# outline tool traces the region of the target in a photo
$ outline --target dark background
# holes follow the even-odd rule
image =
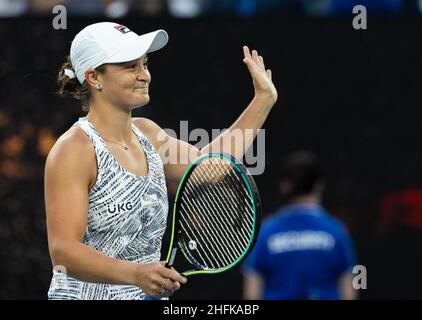
[[[360,299],[421,299],[422,236],[422,196],[418,189],[422,187],[421,122],[422,19],[413,17],[376,17],[368,21],[368,30],[353,30],[352,17],[324,18],[271,16],[252,19],[228,18],[170,19],[165,17],[152,19],[131,17],[118,21],[140,34],[160,28],[166,29],[171,38],[166,48],[150,55],[152,80],[150,104],[135,111],[133,115],[149,117],[163,127],[179,131],[179,120],[189,120],[189,128],[227,128],[241,113],[253,96],[253,89],[248,72],[242,61],[242,44],[257,49],[264,56],[267,66],[273,70],[273,80],[279,92],[279,98],[266,123],[266,171],[256,179],[263,203],[264,214],[268,215],[280,205],[275,174],[281,159],[290,151],[304,149],[313,151],[322,159],[328,176],[324,204],[333,214],[345,222],[355,242],[359,263],[365,265],[368,271],[368,289],[360,291]],[[52,269],[48,253],[43,194],[43,168],[46,155],[54,140],[70,127],[83,113],[77,101],[56,97],[55,76],[70,48],[70,43],[76,33],[85,26],[105,19],[69,18],[67,30],[53,30],[50,17],[0,19],[0,270],[0,299],[46,299]],[[238,268],[221,275],[191,277],[187,285],[175,295],[174,299],[241,299],[242,275]],[[167,242],[163,243],[163,251],[167,251]]]

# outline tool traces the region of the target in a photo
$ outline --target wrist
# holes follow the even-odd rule
[[[271,109],[275,103],[276,101],[276,99],[270,94],[259,93],[255,93],[255,95],[253,99],[253,101],[262,107],[267,109]]]
[[[141,264],[135,262],[125,261],[126,267],[125,265],[124,278],[124,282],[129,285],[137,285],[138,280],[140,271],[140,268],[142,268]]]

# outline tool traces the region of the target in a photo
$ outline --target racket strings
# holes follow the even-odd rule
[[[207,225],[202,226],[206,229],[210,229],[214,231],[220,241],[216,241],[218,245],[222,245],[222,248],[226,250],[223,254],[230,256],[231,249],[227,243],[227,239],[229,239],[231,235],[227,231],[220,219],[212,219],[216,217],[207,214],[207,212],[217,211],[218,209],[211,200],[207,192],[199,194],[197,189],[191,193],[196,196],[199,203],[196,206],[196,214],[198,214],[206,220]],[[232,256],[231,259],[235,259],[235,256]]]
[[[201,194],[198,194],[197,190],[193,190],[188,184],[186,187],[189,192],[190,192],[190,196],[184,197],[182,199],[182,210],[187,214],[181,215],[183,220],[186,222],[185,215],[191,217],[190,220],[195,227],[197,228],[198,236],[205,235],[204,239],[208,236],[211,241],[216,243],[222,247],[226,250],[229,250],[225,241],[228,235],[222,235],[219,231],[219,226],[221,229],[221,225],[216,225],[216,221],[212,221],[211,217],[203,213],[204,209],[208,209],[208,203],[206,198],[205,201],[201,201]],[[222,259],[225,259],[225,254],[217,246],[217,249],[221,255]],[[195,232],[192,231],[190,241],[194,236]],[[192,201],[192,196],[199,201]],[[192,221],[192,218],[195,219],[195,222]],[[203,244],[202,240],[199,244]],[[205,240],[205,246],[207,243]],[[226,263],[228,261],[223,261]]]
[[[188,237],[190,242],[191,241],[194,240],[195,236],[195,232],[190,228],[190,224],[188,223],[184,217],[183,218],[185,223],[183,224],[182,222],[181,227],[182,229]],[[214,262],[213,264],[214,259],[209,257],[206,249],[204,248],[201,249],[203,250],[198,250],[197,252],[202,262],[203,261],[208,261],[211,268],[215,268]],[[207,247],[208,251],[208,252],[212,252],[208,247],[207,243],[205,241],[205,246]],[[189,233],[188,231],[187,229],[189,229]],[[202,243],[201,241],[201,245],[202,247]],[[204,253],[205,257],[203,255]],[[184,227],[186,226],[187,228]],[[201,253],[202,251],[202,255]]]
[[[189,248],[189,253],[202,268],[214,269],[227,266],[234,262],[241,257],[249,245],[253,231],[254,212],[251,198],[242,176],[231,163],[223,159],[212,158],[199,164],[192,173],[181,196],[180,219],[180,224],[185,236],[185,247]]]
[[[219,207],[213,206],[213,212],[217,214],[213,216],[219,218],[218,222],[222,221],[221,225],[223,232],[228,231],[230,232],[226,236],[228,240],[229,238],[235,236],[237,241],[233,244],[238,245],[233,249],[239,249],[239,252],[235,252],[238,254],[241,253],[243,248],[238,246],[242,243],[242,238],[238,235],[236,231],[237,231],[235,227],[233,228],[237,224],[230,213],[229,208],[226,208],[225,203],[221,200],[228,200],[226,199],[220,199],[223,193],[217,194],[214,189],[218,189],[218,186],[214,186],[204,185],[208,189],[214,198],[207,198],[209,204],[213,204],[217,202],[211,200],[215,200],[219,203]],[[228,217],[231,221],[226,221]],[[208,192],[203,194],[208,195]],[[221,211],[225,211],[222,214]],[[235,210],[232,211],[235,212]]]
[[[218,266],[225,265],[229,264],[236,259],[236,254],[239,254],[240,249],[234,253],[235,255],[232,254],[233,248],[228,247],[227,239],[229,239],[230,235],[222,226],[218,219],[211,220],[206,218],[205,219],[206,215],[202,215],[199,217],[195,216],[195,220],[198,221],[204,220],[207,226],[203,225],[199,228],[195,229],[196,233],[189,237],[189,241],[196,237],[196,243],[203,243],[212,242],[214,245],[210,253],[214,258],[221,261],[216,261]],[[213,236],[207,237],[201,237],[201,231],[203,227],[206,230],[211,230]],[[214,268],[216,264],[211,261],[209,265],[202,260],[201,264],[205,264],[206,267],[210,267]],[[214,208],[206,208],[204,206],[197,212],[203,212],[204,210],[211,210]],[[209,249],[208,245],[206,249]]]
[[[208,259],[210,268],[215,268],[214,259],[209,258],[208,254],[214,255],[215,249],[210,249],[207,242],[213,242],[217,244],[217,256],[212,258],[220,258],[219,264],[230,264],[231,257],[230,255],[228,261],[226,257],[226,252],[230,249],[226,245],[224,238],[223,239],[218,230],[216,225],[205,215],[201,215],[199,218],[191,214],[187,216],[193,216],[196,221],[197,227],[194,232],[191,228],[190,231],[192,231],[188,234],[189,242],[197,240],[197,245],[204,250],[209,251],[204,253]],[[198,225],[201,223],[201,219],[211,227],[206,229],[204,226]],[[192,207],[196,207],[198,211],[196,212],[201,212],[203,209],[198,208],[196,204],[189,203]],[[186,212],[190,211],[182,205],[182,209]],[[201,250],[197,250],[198,254],[201,255]],[[202,239],[208,239],[208,241],[202,241]],[[188,203],[183,199],[184,204]],[[191,219],[192,224],[196,224]],[[221,251],[220,248],[224,248]],[[202,261],[206,261],[203,258]],[[187,221],[183,218],[185,222]]]
[[[226,173],[227,174],[238,181],[238,183],[232,184],[237,190],[238,193],[234,194],[233,189],[226,185],[224,180],[223,179],[223,184],[226,192],[230,192],[232,196],[231,199],[235,199],[237,203],[237,205],[246,205],[249,212],[253,212],[252,201],[253,201],[250,197],[250,195],[245,185],[242,184],[243,188],[240,187],[241,183],[242,183],[241,178],[238,174],[234,174],[234,172],[233,168],[229,168],[232,170],[227,170]],[[253,215],[247,215],[243,221],[246,221],[248,224],[248,230],[252,229],[253,219]],[[246,198],[249,200],[247,201],[242,201],[244,202],[239,201],[239,197],[238,197],[240,193],[244,193]],[[226,165],[222,168],[227,169]],[[218,166],[217,169],[219,168]]]
[[[237,230],[242,232],[242,238],[238,241],[247,240],[248,235],[241,227],[245,224],[241,223],[244,221],[248,221],[247,216],[243,215],[236,215],[234,216],[229,213],[234,212],[243,212],[243,206],[246,204],[252,212],[252,207],[250,203],[243,201],[239,201],[242,199],[246,199],[240,196],[243,194],[250,199],[246,188],[242,190],[239,187],[240,180],[237,175],[232,176],[234,170],[232,169],[224,174],[229,174],[230,177],[237,179],[238,183],[232,184],[232,186],[236,187],[238,192],[233,191],[233,187],[225,185],[228,183],[224,178],[221,182],[223,182],[216,187],[221,187],[222,191],[227,195],[231,195],[226,199],[230,207],[228,211],[228,216],[231,220],[232,225],[235,225]],[[249,215],[252,219],[249,220],[250,224],[249,223],[250,230],[252,227],[252,223],[253,215]],[[219,167],[216,166],[217,172]],[[246,219],[239,219],[240,217]],[[224,203],[223,206],[224,209]]]
[[[246,204],[248,212],[253,212],[252,202],[253,200],[251,198],[247,188],[243,182],[241,177],[233,167],[225,165],[226,166],[217,166],[213,167],[220,173],[218,174],[223,174],[231,178],[231,181],[237,181],[234,183],[229,184],[227,179],[222,179],[219,185],[226,193],[231,195],[228,200],[231,200],[232,209],[236,209],[242,211],[244,206]],[[253,220],[253,215],[246,215],[244,221],[248,222],[251,229]],[[243,193],[243,197],[241,196]]]
[[[205,216],[210,215],[209,223],[206,227],[213,227],[213,224],[217,226],[219,230],[218,232],[223,236],[225,240],[222,240],[225,242],[232,237],[232,232],[236,231],[234,229],[228,230],[224,223],[224,216],[220,213],[219,208],[215,206],[215,204],[211,201],[207,193],[202,193],[208,198],[204,201],[205,205],[204,208],[209,212],[215,212],[218,214],[213,216],[206,213],[202,214]],[[224,246],[226,250],[226,254],[230,254],[233,250],[237,256],[243,249],[237,245],[231,248],[229,245]],[[236,238],[240,242],[240,238]]]

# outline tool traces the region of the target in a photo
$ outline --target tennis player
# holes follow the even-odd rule
[[[166,225],[168,204],[165,180],[179,181],[190,163],[165,163],[163,150],[177,150],[198,156],[209,151],[222,151],[241,158],[255,137],[277,99],[277,92],[272,82],[271,71],[266,69],[262,57],[254,50],[243,47],[244,61],[252,78],[255,92],[254,98],[233,125],[201,150],[185,142],[169,136],[152,120],[144,118],[132,118],[131,111],[149,103],[149,87],[151,83],[151,75],[148,69],[148,53],[161,49],[168,42],[168,35],[163,29],[139,36],[125,26],[109,22],[103,22],[87,26],[75,36],[71,46],[70,55],[59,72],[58,79],[59,93],[79,99],[87,113],[86,117],[81,118],[59,138],[48,155],[45,168],[45,199],[49,249],[54,271],[48,294],[49,299],[144,299],[151,296],[165,298],[173,294],[187,280],[175,270],[167,268],[159,261],[161,244]],[[224,143],[232,140],[232,129],[254,129],[254,135],[244,134],[244,140],[233,143]],[[162,148],[165,143],[170,148]]]

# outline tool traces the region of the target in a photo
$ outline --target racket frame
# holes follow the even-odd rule
[[[234,267],[250,253],[256,241],[259,232],[261,219],[261,199],[256,185],[253,179],[248,173],[246,167],[232,156],[225,153],[207,153],[200,156],[193,161],[192,162],[184,174],[179,184],[176,194],[173,207],[172,224],[172,231],[169,249],[166,260],[166,267],[172,267],[179,246],[180,249],[185,257],[196,269],[189,270],[182,273],[185,276],[200,274],[214,274],[224,272]],[[241,175],[247,187],[249,195],[252,200],[253,211],[254,213],[253,235],[250,240],[247,247],[238,259],[226,267],[215,269],[205,269],[192,258],[188,257],[190,256],[189,251],[185,250],[185,245],[179,236],[180,230],[176,230],[176,216],[179,204],[178,200],[180,194],[186,185],[185,182],[193,172],[195,167],[206,158],[210,158],[213,157],[218,157],[229,161]]]

